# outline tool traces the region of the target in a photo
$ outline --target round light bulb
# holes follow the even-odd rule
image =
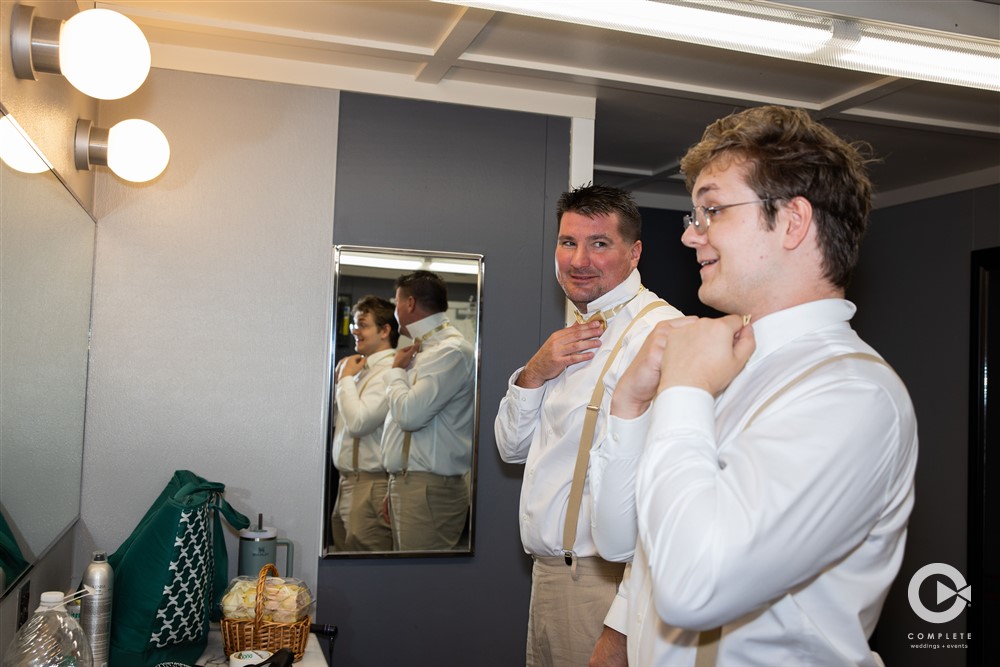
[[[49,167],[33,143],[20,128],[19,124],[9,115],[4,115],[0,120],[0,158],[11,168],[24,173],[35,174],[47,171]]]
[[[108,135],[107,158],[107,165],[116,174],[127,181],[144,182],[154,179],[163,172],[169,162],[170,152],[169,143],[161,130],[150,122],[139,119],[131,119],[122,121],[110,128]]]
[[[63,24],[60,33],[59,56],[61,72],[72,85],[85,94],[95,98],[109,100],[125,97],[139,88],[146,78],[150,69],[151,57],[148,42],[139,27],[127,17],[115,11],[104,9],[91,9],[76,14]]]

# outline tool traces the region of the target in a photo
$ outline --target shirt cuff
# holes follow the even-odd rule
[[[605,617],[604,625],[622,634],[627,634],[628,618],[628,597],[619,589]],[[626,570],[625,577],[629,577],[629,572]],[[629,563],[626,569],[631,568],[631,563]]]
[[[650,413],[652,411],[648,410],[634,419],[623,419],[610,414],[607,424],[607,431],[605,439],[599,443],[597,449],[602,450],[609,456],[613,454],[615,458],[621,459],[638,458],[643,452],[651,418]]]
[[[661,434],[665,432],[679,429],[700,431],[714,438],[715,430],[715,409],[713,396],[708,392],[700,388],[681,386],[675,386],[665,390],[657,396],[648,412],[653,414],[649,427],[651,433]]]
[[[535,410],[540,407],[545,394],[545,389],[544,385],[538,388],[523,388],[514,383],[524,369],[523,367],[513,373],[508,380],[508,394],[511,400],[522,410]]]

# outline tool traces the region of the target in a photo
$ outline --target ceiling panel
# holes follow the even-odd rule
[[[640,194],[685,197],[685,190],[675,171],[677,161],[711,121],[746,106],[771,102],[802,106],[846,136],[870,142],[884,161],[872,169],[883,201],[896,202],[1000,181],[1000,93],[889,78],[781,59],[743,54],[704,46],[417,0],[413,1],[175,1],[117,0],[96,3],[128,14],[143,28],[153,45],[154,56],[192,48],[197,57],[172,61],[171,67],[199,71],[212,55],[265,57],[288,64],[268,69],[268,81],[287,73],[287,82],[302,83],[294,63],[359,72],[356,81],[365,81],[365,73],[394,76],[386,94],[421,95],[426,99],[447,99],[433,91],[473,83],[491,87],[490,105],[497,103],[496,88],[509,89],[513,97],[526,91],[596,99],[594,179],[633,188]],[[923,0],[916,11],[910,2],[792,2],[848,12],[943,29],[981,33],[991,20],[1000,25],[1000,7],[969,0]],[[244,75],[256,76],[252,63]]]

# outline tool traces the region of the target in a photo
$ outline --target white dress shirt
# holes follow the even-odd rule
[[[366,358],[366,368],[356,375],[338,380],[335,390],[335,429],[331,457],[340,472],[355,472],[353,465],[353,442],[355,437],[359,437],[359,472],[383,472],[381,443],[384,421],[389,409],[384,387],[384,374],[391,366],[396,349],[390,349],[374,353]]]
[[[635,548],[631,577],[608,614],[611,624],[625,623],[630,665],[694,665],[698,631],[723,626],[718,655],[719,665],[880,665],[867,643],[903,555],[907,521],[912,507],[917,446],[916,420],[905,386],[889,368],[871,360],[843,359],[825,366],[782,394],[747,427],[746,423],[761,404],[818,361],[843,352],[875,352],[848,326],[855,306],[841,299],[809,302],[762,318],[753,325],[757,347],[745,368],[717,399],[700,389],[674,386],[659,395],[645,414],[634,420],[610,419],[608,440],[592,455],[596,533],[606,557],[627,559]]]
[[[389,405],[383,436],[383,462],[387,471],[394,473],[402,471],[403,431],[412,432],[407,469],[447,476],[463,475],[471,470],[476,367],[473,347],[449,322],[444,313],[437,313],[406,326],[413,340],[421,339],[421,347],[409,369],[391,368],[386,372],[386,393]]]
[[[588,305],[588,315],[628,302],[624,308],[608,320],[608,327],[601,337],[601,344],[592,360],[571,366],[540,388],[532,389],[518,387],[514,383],[523,368],[515,372],[509,380],[507,393],[501,401],[495,424],[495,436],[501,458],[508,463],[526,463],[520,499],[520,529],[523,546],[527,553],[542,556],[563,555],[563,532],[570,491],[586,410],[598,378],[614,346],[635,316],[648,304],[658,300],[656,294],[642,288],[637,269],[624,281],[606,294]],[[612,366],[604,378],[605,392],[595,431],[595,443],[603,441],[611,395],[619,378],[636,354],[653,326],[659,321],[681,316],[680,312],[668,305],[651,310],[631,328]],[[579,558],[598,555],[590,530],[589,483],[585,483],[574,550]]]

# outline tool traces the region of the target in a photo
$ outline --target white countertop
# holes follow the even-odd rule
[[[229,667],[229,656],[224,653],[221,630],[218,623],[212,623],[208,636],[208,644],[205,651],[195,664],[200,666]],[[315,634],[309,634],[305,651],[302,659],[294,663],[295,667],[329,667],[326,658],[318,638]]]

